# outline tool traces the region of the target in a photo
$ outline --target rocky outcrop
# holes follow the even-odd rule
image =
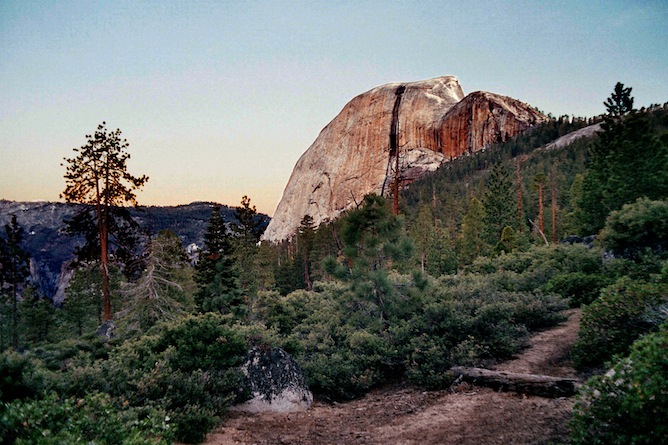
[[[263,240],[278,241],[285,239],[295,232],[304,215],[310,215],[316,225],[335,218],[343,211],[359,203],[366,194],[375,193],[387,196],[391,193],[397,153],[399,157],[399,173],[402,186],[437,168],[447,161],[466,153],[477,151],[493,143],[504,140],[547,118],[526,104],[511,98],[490,93],[478,92],[465,96],[457,78],[451,75],[417,82],[388,84],[375,88],[352,99],[324,129],[296,164],[273,218],[263,236]]]
[[[445,155],[453,158],[467,152],[474,152],[493,144],[504,141],[534,125],[546,121],[546,117],[525,103],[509,97],[487,92],[478,91],[468,95],[451,109],[442,119],[440,123],[437,138],[440,151]]]
[[[250,350],[241,369],[244,376],[244,386],[250,394],[250,400],[231,408],[235,410],[249,412],[295,412],[307,410],[312,405],[313,397],[305,382],[303,371],[292,357],[280,348],[265,350],[256,347]]]
[[[577,140],[583,138],[590,138],[597,134],[597,133],[601,131],[601,124],[597,123],[574,131],[565,135],[560,137],[552,142],[545,145],[542,149],[547,150],[563,148],[571,144]]]

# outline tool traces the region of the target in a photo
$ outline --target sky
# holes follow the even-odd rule
[[[63,157],[71,157],[103,120],[111,131],[120,128],[129,145],[128,171],[137,176],[146,174],[151,178],[137,197],[143,205],[175,205],[208,200],[236,206],[246,194],[262,213],[273,214],[296,161],[351,98],[381,84],[421,80],[446,75],[457,75],[465,93],[483,90],[514,97],[553,115],[595,116],[604,112],[603,102],[618,81],[632,87],[637,107],[668,101],[668,4],[665,0],[549,1],[228,1],[92,1],[60,1],[2,0],[0,4],[0,199],[57,201],[65,187]]]

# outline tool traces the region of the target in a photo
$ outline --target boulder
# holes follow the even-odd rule
[[[304,374],[300,367],[290,355],[280,348],[267,349],[255,347],[248,352],[242,368],[245,389],[250,393],[250,399],[243,403],[232,407],[233,410],[249,412],[281,412],[279,413],[305,411],[312,405],[313,397],[306,384]]]
[[[112,320],[108,320],[103,323],[98,327],[96,331],[96,335],[100,337],[106,341],[110,340],[116,336],[115,334],[116,326]]]

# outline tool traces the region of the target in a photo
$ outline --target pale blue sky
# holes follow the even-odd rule
[[[396,81],[413,81],[444,75],[457,75],[466,94],[479,89],[512,96],[553,114],[595,115],[604,112],[602,103],[618,80],[632,87],[637,106],[668,101],[668,3],[664,1],[384,1],[256,1],[0,1],[0,198],[19,200],[56,200],[64,187],[62,161],[105,119],[109,129],[120,128],[130,144],[129,171],[151,176],[139,198],[141,204],[167,205],[208,199],[235,206],[246,193],[261,211],[272,214],[296,160],[351,98],[378,85]]]

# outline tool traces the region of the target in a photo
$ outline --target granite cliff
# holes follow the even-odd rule
[[[324,129],[297,162],[272,220],[262,239],[276,242],[287,238],[295,232],[305,214],[311,215],[316,225],[335,218],[343,211],[355,205],[369,192],[390,196],[395,175],[396,156],[399,156],[399,172],[401,184],[405,185],[446,162],[464,154],[478,151],[492,144],[504,140],[548,118],[527,104],[508,97],[486,92],[475,92],[465,96],[457,78],[452,75],[427,80],[407,83],[393,83],[377,87],[352,99]]]

